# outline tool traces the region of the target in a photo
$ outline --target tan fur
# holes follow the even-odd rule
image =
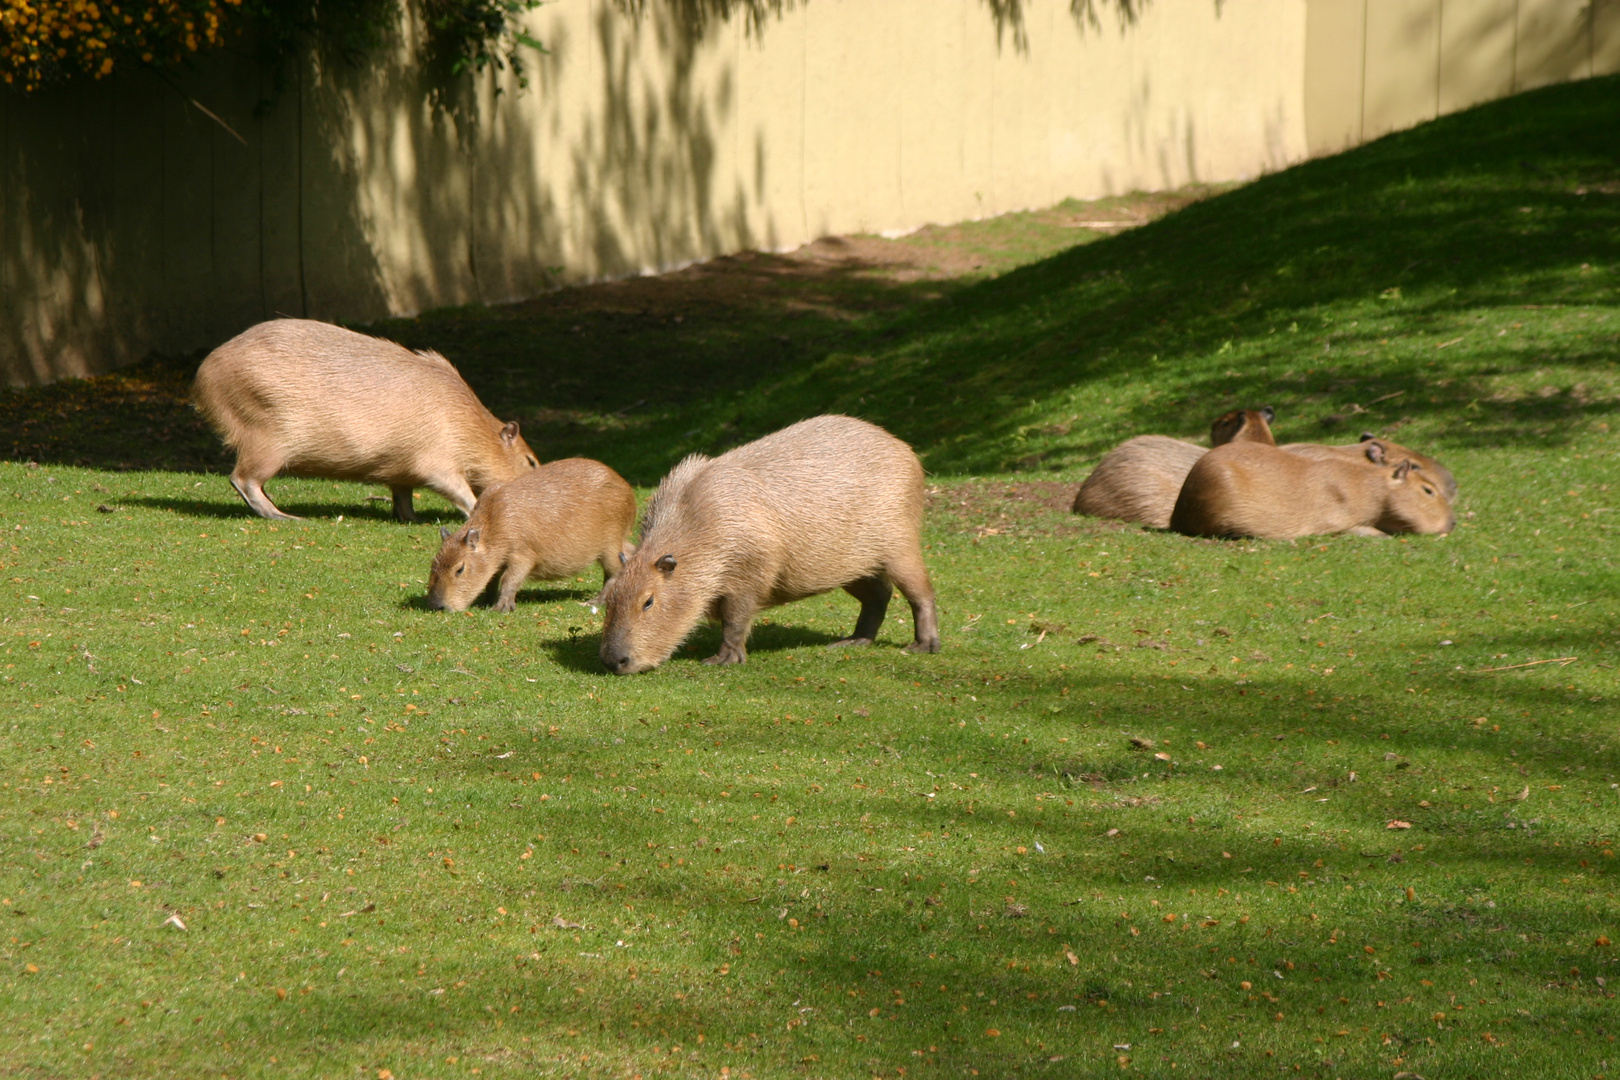
[[[1269,445],[1276,445],[1270,424],[1275,418],[1275,411],[1270,405],[1257,410],[1233,410],[1217,418],[1212,424],[1210,441],[1211,447],[1237,442],[1253,442]]]
[[[935,596],[921,554],[924,472],[910,447],[874,425],[842,415],[809,419],[710,460],[694,454],[671,471],[647,505],[640,546],[621,572],[604,590],[604,629],[600,655],[610,670],[623,674],[646,671],[666,660],[706,615],[722,622],[723,645],[707,663],[744,663],[746,640],[756,611],[843,587],[862,604],[855,630],[841,645],[869,645],[882,623],[894,586],[911,602],[916,636],[908,651],[936,652],[939,648]]]
[[[486,490],[465,525],[458,531],[441,530],[443,542],[429,570],[427,605],[438,610],[463,611],[470,607],[496,573],[503,571],[496,611],[514,611],[516,594],[526,580],[553,580],[574,576],[595,560],[602,568],[605,587],[620,570],[621,561],[635,549],[627,542],[635,516],[636,501],[632,487],[607,465],[588,459],[572,458],[550,462],[507,483]]]
[[[1378,536],[1394,533],[1449,533],[1455,526],[1454,514],[1439,485],[1406,459],[1374,467],[1335,456],[1318,459],[1263,445],[1240,442],[1212,449],[1193,466],[1174,507],[1169,528],[1186,535],[1283,539],[1337,533]],[[1375,441],[1363,445],[1364,459],[1383,459],[1386,447]]]
[[[1132,438],[1104,456],[1078,490],[1071,510],[1076,513],[1135,522],[1156,528],[1167,528],[1177,496],[1190,469],[1207,451],[1196,444],[1164,436],[1150,435]],[[1213,447],[1233,442],[1248,442],[1275,445],[1269,424],[1275,413],[1269,406],[1259,410],[1235,410],[1215,419],[1210,433]]]
[[[1395,443],[1364,433],[1359,443],[1346,445],[1331,445],[1300,443],[1284,444],[1281,449],[1318,460],[1333,459],[1350,461],[1363,466],[1382,464],[1370,461],[1366,453],[1367,443],[1376,442],[1383,446],[1384,461],[1391,463],[1409,460],[1427,476],[1439,484],[1448,501],[1455,501],[1459,489],[1454,476],[1447,468],[1434,459]]]
[[[314,320],[280,319],[258,324],[212,351],[199,368],[192,392],[195,406],[238,456],[230,481],[253,511],[266,518],[290,518],[265,495],[263,483],[281,473],[388,484],[396,518],[413,521],[412,488],[426,486],[442,494],[470,515],[480,492],[534,469],[538,463],[513,422],[504,425],[488,412],[449,362],[434,352],[413,352],[397,344]]]

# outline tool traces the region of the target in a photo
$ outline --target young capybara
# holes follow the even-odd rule
[[[254,512],[265,518],[294,519],[274,505],[262,486],[277,473],[384,483],[391,489],[394,514],[400,521],[415,521],[411,489],[422,486],[438,491],[469,516],[481,491],[535,469],[538,463],[513,422],[503,424],[485,408],[449,362],[433,351],[415,352],[397,344],[315,320],[281,319],[260,323],[215,349],[200,365],[192,392],[194,405],[238,456],[230,482]]]
[[[1164,436],[1150,435],[1132,438],[1104,456],[1079,489],[1072,507],[1074,513],[1131,521],[1157,528],[1167,528],[1173,506],[1190,469],[1207,451],[1193,443]],[[1215,419],[1211,429],[1212,447],[1234,442],[1252,442],[1275,445],[1269,424],[1275,413],[1270,406],[1257,410],[1235,410]]]
[[[1405,458],[1391,465],[1386,456],[1387,446],[1375,440],[1362,445],[1366,465],[1338,457],[1317,459],[1258,444],[1231,444],[1210,450],[1192,467],[1173,510],[1169,528],[1185,535],[1236,538],[1286,539],[1336,533],[1381,537],[1393,533],[1450,533],[1456,521],[1440,486]]]
[[[634,549],[627,543],[637,507],[633,490],[614,470],[595,460],[572,458],[550,462],[511,481],[486,490],[465,525],[457,532],[441,529],[442,545],[432,562],[426,600],[433,610],[465,611],[503,569],[496,611],[514,611],[516,594],[526,580],[555,580],[574,575],[594,561],[602,567],[605,587],[620,570],[622,560]]]
[[[604,627],[600,655],[607,668],[622,675],[650,670],[668,658],[706,615],[722,622],[723,645],[706,663],[745,663],[747,636],[757,611],[842,587],[862,604],[853,635],[837,645],[867,645],[876,637],[895,586],[910,601],[916,635],[907,652],[937,652],[940,646],[934,592],[921,554],[920,535],[924,506],[924,472],[909,446],[871,423],[832,414],[806,420],[711,459],[696,454],[685,459],[663,480],[644,512],[640,545],[603,593]]]
[[[1436,460],[1398,444],[1381,439],[1371,433],[1363,432],[1357,444],[1333,445],[1298,443],[1284,444],[1281,448],[1287,451],[1320,460],[1332,458],[1351,461],[1361,465],[1377,465],[1408,460],[1431,479],[1438,482],[1449,503],[1456,500],[1458,485],[1452,473]],[[1377,460],[1368,457],[1367,444],[1375,441],[1382,445],[1382,458]]]

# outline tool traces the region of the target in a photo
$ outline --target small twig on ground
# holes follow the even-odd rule
[[[1524,663],[1491,668],[1477,669],[1476,673],[1496,672],[1550,663],[1557,663],[1562,667],[1578,660],[1577,656],[1569,656],[1557,658],[1551,658]]]

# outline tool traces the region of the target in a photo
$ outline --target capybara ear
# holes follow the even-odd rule
[[[1387,463],[1384,445],[1375,439],[1365,441],[1365,454],[1368,460],[1376,465],[1383,465]]]
[[[671,574],[676,567],[676,560],[672,554],[665,554],[658,559],[655,563],[656,568],[666,574]]]
[[[441,542],[446,541],[453,535],[452,531],[447,527],[441,526],[440,530]]]
[[[515,444],[519,437],[520,432],[519,423],[514,420],[506,423],[501,429],[500,436],[503,443],[508,446]]]
[[[481,530],[477,528],[467,530],[465,541],[467,547],[472,550],[476,551],[481,535]]]
[[[1393,475],[1393,479],[1400,481],[1404,481],[1414,467],[1410,460],[1403,460],[1395,469]]]
[[[1374,433],[1364,431],[1360,435],[1358,441],[1361,442],[1371,441],[1377,437]]]
[[[1274,419],[1276,414],[1274,408],[1268,405],[1261,408],[1259,411],[1269,425]]]

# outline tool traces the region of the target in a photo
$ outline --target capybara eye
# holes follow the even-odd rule
[[[530,468],[533,469],[538,467],[538,463],[532,456],[526,459]]]
[[[455,572],[458,577],[463,575],[465,568],[465,564],[461,564],[463,565],[458,566]]]
[[[653,606],[654,600],[653,596],[649,595],[644,602],[643,606],[643,610],[648,610]]]

